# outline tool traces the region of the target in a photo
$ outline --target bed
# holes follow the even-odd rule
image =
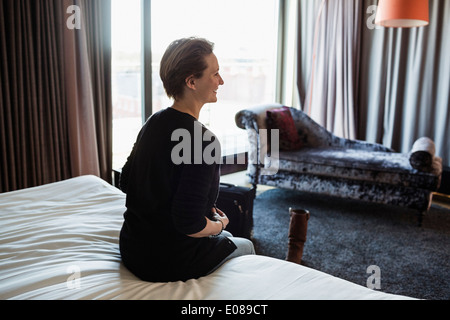
[[[179,300],[275,300],[312,299],[412,299],[408,297],[376,291],[297,264],[259,255],[245,256],[233,259],[208,276],[183,282],[155,283],[141,281],[126,269],[121,262],[118,246],[118,236],[123,220],[125,196],[121,191],[95,176],[82,176],[37,187],[0,194],[0,299],[29,300],[33,299],[50,300],[132,299]]]

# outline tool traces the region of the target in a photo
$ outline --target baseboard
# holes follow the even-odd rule
[[[450,204],[450,195],[448,195],[440,193],[433,193],[433,201],[442,202],[440,203]]]

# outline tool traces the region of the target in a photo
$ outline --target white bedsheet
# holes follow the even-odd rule
[[[122,192],[95,176],[83,176],[38,187],[0,194],[0,299],[212,299],[234,300],[271,299],[406,299],[409,297],[388,294],[372,290],[306,267],[280,260],[262,256],[248,256],[232,259],[211,275],[187,282],[153,283],[141,281],[128,271],[121,263],[118,247],[118,238],[123,219],[125,197]]]

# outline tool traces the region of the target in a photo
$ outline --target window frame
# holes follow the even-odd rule
[[[142,71],[141,76],[142,84],[141,82],[142,87],[141,94],[142,94],[141,105],[142,124],[152,115],[153,111],[153,102],[152,95],[153,97],[152,82],[152,48],[151,44],[152,40],[151,35],[152,30],[151,27],[151,19],[147,19],[151,16],[151,0],[141,0],[141,9],[142,17],[141,21],[142,51],[142,57],[141,55],[142,63]]]

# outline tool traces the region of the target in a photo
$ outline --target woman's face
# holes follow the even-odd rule
[[[218,61],[216,56],[213,53],[205,57],[205,60],[208,66],[206,70],[204,70],[202,77],[195,79],[196,92],[199,100],[200,100],[204,103],[212,103],[217,101],[217,91],[220,85],[224,84],[223,80],[219,73],[219,66]]]

